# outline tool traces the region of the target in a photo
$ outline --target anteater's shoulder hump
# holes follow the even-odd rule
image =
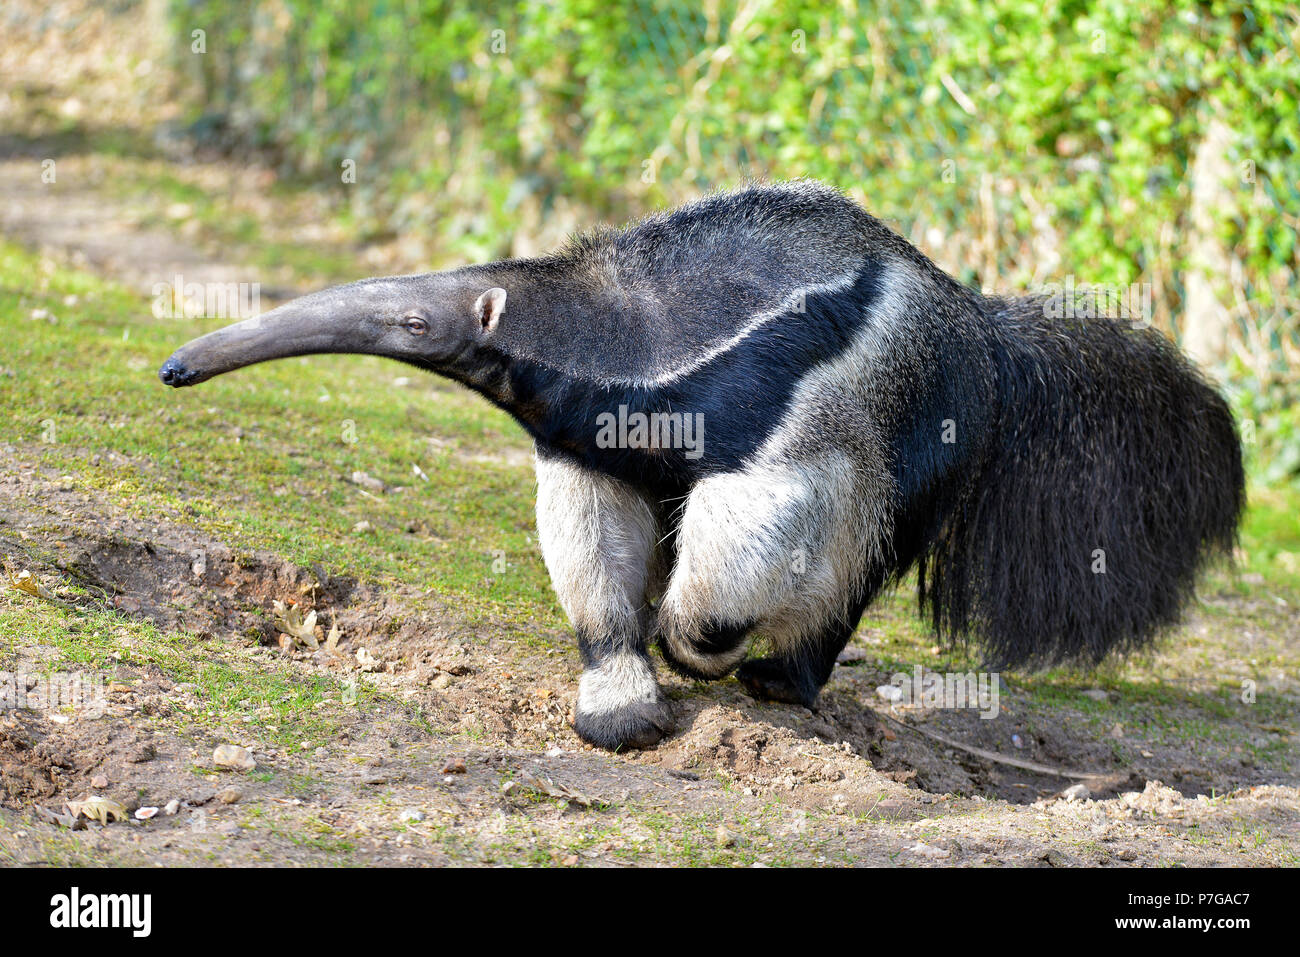
[[[637,381],[662,379],[722,349],[758,322],[768,322],[808,294],[851,286],[859,274],[888,252],[879,232],[902,242],[848,198],[832,188],[809,180],[775,184],[757,184],[711,195],[620,228],[600,228],[576,237],[546,263],[588,308],[548,320],[540,319],[510,333],[516,352],[590,377]]]

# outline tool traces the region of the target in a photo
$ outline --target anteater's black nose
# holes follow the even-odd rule
[[[159,371],[159,378],[163,383],[174,387],[178,387],[186,385],[193,380],[195,373],[174,358],[170,358],[162,366]]]

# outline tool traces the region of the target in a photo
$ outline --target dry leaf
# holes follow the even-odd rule
[[[54,597],[48,590],[44,588],[30,571],[26,570],[20,571],[16,575],[6,567],[6,572],[12,587],[35,597],[50,599]]]
[[[518,783],[525,787],[538,793],[573,803],[583,807],[590,807],[596,803],[593,799],[582,793],[554,782],[535,773],[521,769],[517,778]]]
[[[124,805],[111,799],[100,796],[92,796],[79,801],[67,801],[67,807],[69,812],[74,818],[82,815],[93,820],[97,820],[106,825],[114,819],[121,821],[127,820],[128,812]]]
[[[275,626],[281,633],[291,636],[313,651],[320,647],[315,634],[317,614],[313,609],[304,619],[300,606],[295,605],[286,605],[277,599],[273,605]]]
[[[77,816],[73,814],[62,814],[52,811],[40,806],[36,806],[35,809],[41,816],[55,824],[66,828],[75,830],[84,829],[85,823]]]

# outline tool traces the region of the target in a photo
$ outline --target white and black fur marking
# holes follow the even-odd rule
[[[757,696],[812,705],[863,612],[878,592],[915,567],[923,606],[942,639],[978,642],[991,668],[1085,662],[1140,647],[1177,621],[1205,562],[1231,551],[1244,501],[1240,443],[1227,404],[1164,336],[1114,320],[1050,319],[1040,300],[989,298],[954,281],[911,245],[832,188],[803,182],[754,186],[712,196],[619,230],[596,230],[550,256],[353,284],[298,299],[252,324],[229,327],[185,345],[159,370],[164,382],[180,387],[268,358],[328,351],[387,355],[463,382],[513,415],[537,442],[538,538],[560,602],[574,625],[585,668],[579,686],[575,728],[588,742],[608,748],[653,746],[672,727],[670,708],[657,687],[648,647],[657,642],[667,665],[688,676],[716,679],[732,671]],[[610,448],[597,441],[599,420],[619,412],[700,416],[707,427],[700,451],[657,442]],[[762,637],[767,657],[748,657],[750,636]],[[1097,549],[1107,552],[1105,575],[1092,566]]]

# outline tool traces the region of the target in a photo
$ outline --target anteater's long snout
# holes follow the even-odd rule
[[[260,316],[229,325],[188,342],[175,351],[160,367],[158,375],[162,383],[175,387],[191,386],[230,371],[270,360],[318,353],[368,351],[361,318],[364,314],[345,287],[306,296],[283,305]]]
[[[203,380],[207,376],[201,376],[199,371],[190,369],[188,365],[174,354],[161,367],[158,374],[161,381],[165,384],[175,387],[181,387],[194,384]]]
[[[275,315],[274,311],[265,316],[231,325],[195,339],[178,348],[160,367],[158,375],[162,383],[175,387],[194,385],[219,374],[259,362],[292,354],[284,348],[285,338],[269,329],[266,320]]]

